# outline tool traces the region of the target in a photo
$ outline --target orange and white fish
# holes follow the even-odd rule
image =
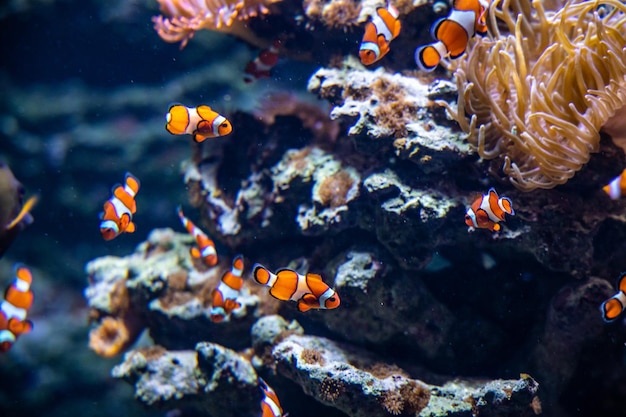
[[[262,78],[269,78],[271,69],[276,65],[279,59],[279,52],[281,44],[281,40],[275,40],[270,47],[261,51],[255,59],[248,62],[244,71],[244,83],[251,83]]]
[[[261,417],[282,417],[284,416],[282,407],[281,406],[278,397],[273,389],[259,376],[258,380],[264,395],[264,396],[261,402],[261,411],[262,409]]]
[[[269,294],[276,298],[284,301],[289,300],[297,302],[298,310],[304,312],[313,309],[332,309],[337,308],[340,304],[340,299],[337,293],[325,283],[323,281],[320,275],[311,273],[305,275],[301,275],[294,271],[289,269],[280,269],[274,274],[258,263],[253,266],[253,277],[257,283],[270,287]]]
[[[427,71],[431,71],[440,63],[441,59],[449,56],[452,60],[460,57],[466,50],[469,39],[477,33],[483,35],[487,33],[486,18],[490,0],[454,0],[452,11],[448,17],[439,20],[432,26],[431,33],[436,42],[417,48],[415,52],[415,60],[420,69]]]
[[[366,25],[364,35],[360,47],[359,54],[361,62],[365,65],[370,65],[376,62],[386,55],[389,51],[391,41],[397,37],[401,30],[401,24],[398,18],[399,14],[398,10],[389,2],[386,8],[382,7],[377,8],[376,13]]]
[[[136,229],[135,225],[132,221],[133,216],[136,212],[136,203],[135,198],[140,186],[139,180],[128,171],[125,175],[125,180],[124,185],[118,183],[112,187],[112,197],[104,203],[103,212],[100,213],[100,230],[103,238],[108,241],[113,239],[123,233],[133,233]]]
[[[504,197],[499,197],[494,188],[490,188],[487,194],[478,197],[467,210],[465,217],[465,222],[470,232],[478,228],[485,228],[491,230],[492,232],[501,230],[500,222],[505,220],[505,214],[514,215],[511,199]]]
[[[190,220],[186,217],[185,217],[181,207],[179,205],[177,211],[182,224],[187,230],[196,240],[197,246],[190,249],[190,253],[193,258],[201,258],[207,266],[211,267],[217,264],[218,258],[214,242],[199,228]]]
[[[175,104],[170,107],[166,117],[166,130],[173,135],[177,135],[188,134],[192,135],[194,141],[200,143],[209,138],[215,138],[227,135],[232,132],[232,125],[225,117],[212,110],[208,105],[201,105],[195,108],[191,108],[180,104]]]
[[[626,195],[626,168],[621,174],[613,179],[610,183],[603,187],[603,191],[607,193],[611,199],[615,200],[619,200],[621,197]]]
[[[16,264],[14,268],[15,278],[13,282],[7,289],[4,297],[4,301],[0,304],[0,352],[5,352],[9,350],[20,335],[30,332],[33,328],[32,322],[26,319],[27,314],[33,302],[33,294],[30,288],[32,283],[32,275],[29,269],[22,265]]]
[[[611,322],[617,319],[623,312],[626,308],[626,271],[618,277],[616,285],[618,292],[610,298],[602,303],[600,308],[603,320],[607,322]]]
[[[216,323],[229,320],[231,312],[236,309],[241,307],[241,304],[237,301],[243,284],[242,274],[243,276],[244,261],[242,255],[237,255],[233,260],[231,270],[224,273],[218,286],[212,291],[212,307],[210,313],[212,321]]]

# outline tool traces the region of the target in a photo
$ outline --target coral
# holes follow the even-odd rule
[[[233,351],[212,343],[204,342],[196,345],[195,350],[179,351],[166,351],[162,348],[140,349],[127,353],[124,358],[124,362],[114,368],[111,375],[116,378],[122,378],[134,385],[136,398],[146,406],[165,408],[184,407],[195,410],[198,415],[212,415],[229,416],[254,415],[258,412],[261,394],[257,384],[257,375],[252,366],[245,358]]]
[[[311,349],[304,349],[301,354],[302,354],[302,358],[305,362],[310,364],[319,363],[320,365],[324,365],[325,360],[321,352],[317,350]]]
[[[347,171],[343,170],[335,173],[323,179],[319,187],[318,192],[319,197],[323,206],[330,206],[330,208],[335,208],[346,204],[347,200],[347,195],[354,185],[354,181],[351,175]]]
[[[126,320],[116,317],[105,317],[98,326],[90,331],[89,338],[89,348],[99,355],[105,357],[111,357],[121,353],[128,349],[136,340],[140,333],[143,327],[130,320]]]
[[[385,416],[394,415],[454,416],[458,417],[470,415],[512,415],[528,417],[534,414],[531,404],[535,403],[538,385],[531,376],[525,375],[518,380],[498,380],[490,381],[456,380],[440,386],[428,385],[420,381],[398,374],[383,378],[379,378],[362,369],[361,364],[371,364],[374,359],[368,352],[320,337],[292,335],[275,345],[273,351],[278,375],[286,377],[300,386],[309,395],[313,396],[319,401],[336,407],[349,416]],[[327,359],[326,364],[310,364],[301,359],[303,349],[320,349]]]
[[[552,188],[567,181],[589,161],[591,153],[599,150],[599,130],[626,102],[626,4],[617,0],[593,2],[577,0],[565,2],[563,7],[553,12],[546,12],[540,0],[534,0],[531,8],[525,1],[493,1],[490,10],[491,29],[495,37],[478,40],[464,59],[460,60],[455,73],[459,92],[458,111],[453,111],[444,103],[468,135],[468,139],[484,159],[496,159],[494,166],[502,165],[503,172],[518,189],[529,191],[538,188]],[[612,11],[601,15],[595,10],[602,5]],[[504,25],[509,33],[501,33],[498,25]],[[465,112],[470,113],[470,120],[465,119]]]
[[[92,314],[99,327],[90,334],[90,345],[100,353],[107,355],[119,353],[129,348],[143,329],[147,327],[154,342],[169,349],[192,347],[198,342],[194,334],[212,333],[212,340],[233,347],[242,347],[259,305],[259,298],[251,289],[258,290],[248,279],[244,285],[239,301],[242,307],[234,311],[228,326],[221,326],[212,322],[210,318],[210,303],[206,302],[210,293],[217,285],[225,270],[230,270],[230,263],[225,259],[213,268],[203,271],[195,270],[188,248],[193,244],[193,238],[187,234],[176,234],[170,229],[157,229],[150,234],[147,241],[140,245],[134,253],[124,258],[108,257],[96,259],[86,266],[90,279],[90,285],[85,291]],[[175,320],[179,325],[170,327],[171,320]]]
[[[336,401],[340,396],[345,394],[346,390],[346,386],[343,381],[331,378],[326,378],[321,381],[319,388],[319,394],[321,399],[325,402],[331,403]],[[320,366],[324,366],[324,363],[319,363]]]
[[[441,171],[474,153],[469,144],[463,139],[462,135],[443,115],[434,104],[432,100],[451,100],[457,88],[450,82],[441,80],[428,84],[424,80],[400,74],[390,74],[379,68],[374,71],[368,71],[354,58],[347,58],[339,69],[321,68],[309,79],[308,90],[333,104],[330,117],[351,125],[347,134],[360,140],[356,141],[357,148],[374,153],[392,146],[398,156],[416,163],[423,170],[428,173]]]
[[[206,29],[235,35],[251,43],[258,45],[257,37],[247,26],[246,21],[252,17],[269,13],[268,6],[283,0],[159,0],[161,12],[167,17],[159,16],[153,17],[154,27],[161,38],[167,42],[181,42],[181,48],[185,46],[197,30]]]

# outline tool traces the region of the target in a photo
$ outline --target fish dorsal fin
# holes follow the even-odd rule
[[[38,200],[38,196],[31,196],[23,205],[20,211],[16,217],[8,224],[4,227],[8,230],[14,227],[19,223],[27,216]]]
[[[617,281],[617,288],[620,292],[621,291],[626,294],[626,272],[622,272]]]

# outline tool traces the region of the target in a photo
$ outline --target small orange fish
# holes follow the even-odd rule
[[[212,308],[210,313],[212,321],[216,323],[229,320],[231,312],[236,309],[241,307],[241,304],[237,301],[243,284],[242,274],[243,276],[244,261],[242,255],[237,255],[233,260],[231,270],[224,273],[220,282],[217,288],[212,291]]]
[[[4,301],[0,305],[0,352],[5,352],[9,350],[21,334],[30,332],[33,328],[32,322],[26,319],[27,314],[33,302],[33,294],[30,288],[32,281],[32,275],[29,269],[22,265],[18,264],[14,268],[15,278],[13,282],[7,289],[4,297]]]
[[[232,125],[225,117],[212,110],[209,106],[201,105],[195,108],[191,108],[180,104],[175,104],[170,107],[166,117],[166,130],[173,135],[177,135],[188,134],[192,135],[194,141],[199,143],[209,138],[215,138],[227,135],[232,132]]]
[[[622,196],[626,195],[626,168],[621,174],[613,179],[610,183],[603,187],[603,191],[608,194],[611,199],[615,200],[619,200]]]
[[[607,322],[611,322],[617,319],[623,312],[626,307],[626,271],[618,277],[616,286],[618,290],[618,292],[610,298],[602,303],[600,308],[603,320]]]
[[[249,61],[244,70],[244,83],[251,83],[262,78],[269,78],[271,69],[276,65],[279,59],[279,52],[281,44],[281,40],[275,40],[269,48],[262,50],[254,60]]]
[[[478,197],[467,211],[465,217],[465,222],[468,227],[468,231],[472,231],[478,228],[484,228],[493,231],[501,231],[500,221],[505,221],[505,214],[514,215],[511,199],[504,197],[499,197],[494,188],[490,188],[487,194]]]
[[[432,35],[436,42],[418,48],[415,52],[415,60],[420,69],[431,72],[440,62],[443,57],[458,58],[465,52],[469,39],[477,33],[483,35],[487,33],[486,18],[490,0],[455,0],[452,6],[452,11],[448,17],[438,20],[431,29]]]
[[[258,380],[264,395],[262,400],[261,405],[262,412],[261,417],[282,417],[284,416],[282,407],[281,406],[278,397],[273,389],[259,376]]]
[[[389,51],[391,41],[397,37],[401,30],[401,24],[398,18],[399,14],[397,9],[389,2],[386,8],[381,7],[376,9],[376,13],[369,22],[365,25],[365,32],[360,47],[359,54],[361,62],[365,65],[370,65],[376,62],[386,55]]]
[[[135,198],[140,186],[139,180],[128,171],[125,175],[125,185],[117,184],[112,187],[112,197],[104,203],[103,212],[100,213],[100,230],[103,238],[108,241],[113,239],[123,233],[133,233],[135,230],[135,225],[132,221],[133,216],[136,212],[136,203]]]
[[[182,224],[195,239],[198,247],[193,247],[190,249],[190,253],[193,258],[201,258],[207,266],[211,267],[217,264],[218,258],[215,245],[213,241],[199,228],[190,220],[186,217],[185,217],[181,207],[178,205],[177,212]]]
[[[284,301],[289,300],[297,302],[299,312],[303,312],[313,309],[332,309],[337,308],[340,304],[340,298],[333,289],[323,282],[321,276],[317,274],[309,273],[305,275],[301,275],[294,271],[289,269],[279,269],[275,275],[267,269],[258,263],[253,266],[253,277],[257,283],[270,287],[269,293],[274,297]]]

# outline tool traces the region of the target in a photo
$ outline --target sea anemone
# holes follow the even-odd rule
[[[197,30],[204,29],[222,32],[237,36],[254,45],[263,47],[267,45],[259,45],[256,37],[248,28],[246,22],[250,18],[269,13],[268,6],[283,0],[158,0],[161,12],[166,16],[157,16],[153,17],[154,28],[162,39],[169,43],[180,42],[182,49],[193,36]]]
[[[626,105],[626,5],[618,0],[587,1],[579,0],[568,1],[558,10],[546,12],[541,0],[533,0],[532,4],[521,0],[494,0],[489,11],[492,37],[478,40],[464,58],[458,61],[455,74],[459,92],[458,108],[456,112],[443,103],[467,134],[469,142],[476,147],[481,157],[497,161],[492,168],[501,166],[504,173],[517,188],[528,191],[538,188],[549,189],[566,182],[590,160],[590,153],[599,151],[600,129],[615,113]],[[508,33],[500,33],[499,25],[508,29]]]

